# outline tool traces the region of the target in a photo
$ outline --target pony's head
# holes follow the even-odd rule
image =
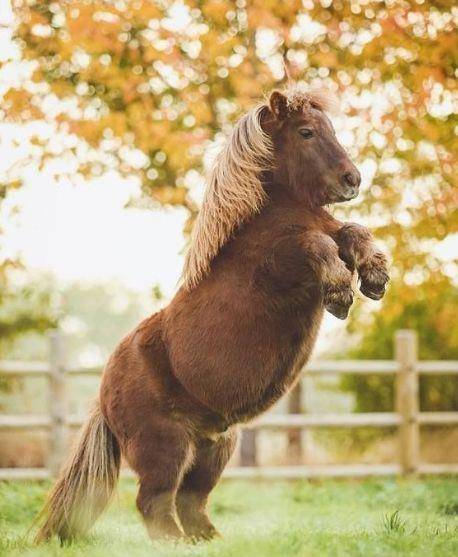
[[[334,100],[325,92],[306,93],[294,88],[289,91],[283,92],[276,91],[272,92],[262,118],[262,127],[272,140],[273,149],[272,187],[295,200],[313,206],[317,206],[351,200],[358,194],[361,175],[337,139],[332,125],[326,114]]]
[[[191,290],[208,272],[212,260],[237,228],[259,211],[271,196],[281,194],[299,203],[313,207],[351,199],[357,195],[361,176],[338,141],[331,124],[325,113],[331,106],[331,98],[323,93],[306,93],[294,87],[284,92],[275,91],[271,94],[268,102],[258,105],[239,119],[225,145],[216,158],[208,180],[204,201],[195,225],[189,250],[186,257],[183,275],[184,286]]]

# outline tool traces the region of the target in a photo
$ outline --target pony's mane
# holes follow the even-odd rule
[[[186,256],[182,278],[184,287],[189,290],[196,286],[209,270],[211,262],[238,227],[259,211],[265,203],[267,196],[261,182],[261,173],[273,165],[273,146],[269,136],[261,128],[261,117],[268,109],[268,102],[256,106],[238,120],[226,143],[216,158],[207,181],[207,186],[202,207],[198,215],[192,234],[190,246]],[[302,110],[311,106],[326,111],[334,108],[332,97],[324,91],[304,91],[295,85],[282,92],[287,98],[288,108],[293,111]]]

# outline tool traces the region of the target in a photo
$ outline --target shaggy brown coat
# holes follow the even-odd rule
[[[382,298],[388,278],[384,255],[374,247],[370,233],[360,225],[337,222],[323,206],[354,198],[358,192],[360,175],[337,140],[327,115],[324,95],[302,93],[296,89],[285,93],[273,92],[268,103],[257,107],[241,118],[213,167],[203,207],[195,229],[185,267],[183,284],[167,308],[146,319],[119,344],[105,368],[100,394],[100,406],[86,428],[86,433],[47,503],[48,517],[37,538],[42,540],[56,533],[65,539],[85,530],[95,519],[107,501],[119,468],[119,449],[138,476],[140,485],[137,503],[151,537],[166,536],[212,537],[216,532],[205,511],[208,495],[215,485],[234,449],[237,425],[266,410],[291,387],[310,356],[325,309],[344,319],[353,300],[352,273],[358,272],[361,292],[374,299]],[[105,455],[106,465],[97,468],[92,461]]]

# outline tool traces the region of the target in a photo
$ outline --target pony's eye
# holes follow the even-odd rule
[[[312,137],[313,137],[314,133],[312,129],[308,128],[301,128],[299,131],[300,134],[303,138],[308,139]]]

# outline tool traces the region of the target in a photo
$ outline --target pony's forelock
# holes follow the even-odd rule
[[[328,112],[332,114],[337,113],[339,109],[339,101],[335,93],[329,89],[319,88],[313,88],[309,89],[299,84],[291,84],[284,92],[287,99],[288,108],[295,111],[300,111],[305,110],[310,107],[316,108],[324,112]]]

